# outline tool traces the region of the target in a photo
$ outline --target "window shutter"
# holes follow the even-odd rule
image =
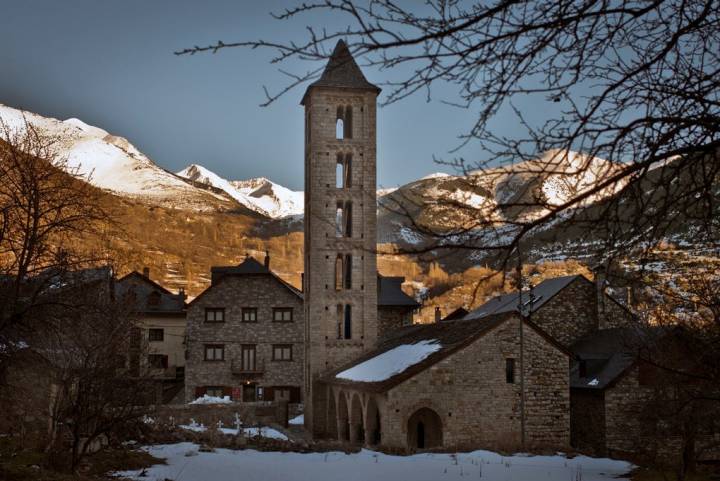
[[[231,398],[232,400],[232,387],[227,386],[223,386],[222,388],[223,392],[223,396],[227,396]]]
[[[206,387],[201,386],[197,386],[195,390],[195,394],[196,398],[198,398],[204,396],[206,393]]]
[[[267,401],[274,401],[274,388],[272,387],[265,387],[264,390],[264,400]]]

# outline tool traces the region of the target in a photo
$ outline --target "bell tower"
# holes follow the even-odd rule
[[[325,386],[317,382],[322,375],[350,361],[375,345],[377,338],[376,192],[376,102],[380,89],[366,80],[344,41],[339,40],[321,77],[309,86],[301,102],[305,109],[304,292],[305,324],[305,425],[316,437],[325,434],[328,393]]]

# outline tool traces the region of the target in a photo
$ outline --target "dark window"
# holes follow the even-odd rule
[[[150,354],[148,357],[148,363],[151,368],[158,369],[166,369],[168,366],[168,356],[160,354]]]
[[[224,316],[225,310],[224,308],[205,308],[205,322],[224,322],[225,318]]]
[[[242,369],[245,371],[256,371],[256,345],[241,345],[241,355]]]
[[[352,139],[352,106],[345,106],[344,125],[343,124],[344,129],[343,136],[347,139]]]
[[[242,322],[257,322],[257,308],[243,308],[241,309],[242,315]]]
[[[292,361],[292,345],[288,344],[280,344],[276,345],[273,345],[273,352],[272,356],[273,361]]]
[[[344,284],[345,289],[352,289],[352,257],[349,253],[345,256],[344,271],[345,275],[344,276]]]
[[[514,383],[515,381],[515,359],[513,358],[510,358],[506,359],[506,382],[509,383]]]
[[[349,305],[345,305],[344,312],[344,339],[352,339],[352,312],[351,305],[347,304]]]
[[[224,361],[224,345],[218,344],[206,344],[204,347],[204,360],[209,361]]]
[[[348,188],[352,187],[352,154],[347,153],[345,157],[345,162],[344,171],[345,175],[344,184],[344,188]]]
[[[160,328],[150,328],[149,331],[149,341],[152,342],[160,342],[164,340],[164,329]]]
[[[586,360],[581,359],[579,362],[579,377],[582,378],[586,378],[587,376],[587,364]]]
[[[348,237],[348,238],[352,237],[352,203],[348,201],[345,203],[345,207],[343,212],[344,216],[344,221],[345,226],[344,237]]]
[[[273,322],[293,322],[293,308],[273,308]]]

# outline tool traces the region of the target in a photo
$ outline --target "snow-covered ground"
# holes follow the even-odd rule
[[[224,396],[222,397],[210,396],[206,394],[201,397],[199,397],[189,403],[190,404],[228,404],[232,403],[230,396]]]
[[[191,443],[170,444],[142,448],[154,456],[165,459],[167,464],[152,466],[141,475],[141,471],[126,471],[115,474],[138,480],[159,481],[170,479],[177,481],[293,481],[367,481],[395,481],[409,479],[420,481],[475,479],[495,481],[598,481],[622,479],[633,468],[629,462],[605,459],[597,459],[580,456],[570,459],[563,456],[530,456],[524,455],[504,456],[484,450],[460,454],[421,454],[410,456],[392,456],[367,450],[352,454],[338,452],[318,453],[262,452],[251,450],[239,450],[217,449],[213,452],[199,452],[198,445]]]

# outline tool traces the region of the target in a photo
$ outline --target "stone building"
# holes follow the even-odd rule
[[[156,377],[169,380],[182,380],[184,376],[185,357],[186,316],[185,301],[186,297],[183,291],[173,293],[151,279],[149,269],[145,268],[142,274],[136,271],[132,272],[116,281],[117,295],[124,296],[132,304],[139,318],[143,345],[147,347],[147,357],[141,360],[141,366]]]
[[[302,293],[270,270],[268,255],[263,265],[250,256],[237,266],[213,267],[211,273],[211,285],[188,304],[187,320],[188,326],[187,361],[185,383],[185,396],[188,401],[204,395],[229,396],[234,400],[243,402],[285,400],[296,403],[302,400],[304,353],[304,317]]]
[[[328,394],[329,407],[326,412],[327,435],[351,442],[400,451],[439,448],[446,450],[484,448],[513,450],[521,447],[562,449],[569,446],[569,352],[532,323],[522,322],[516,313],[507,312],[472,321],[459,320],[404,327],[381,341],[378,346],[355,361],[324,376],[321,381]]]
[[[317,435],[323,433],[327,400],[325,390],[316,390],[315,386],[323,374],[357,357],[375,346],[378,338],[378,298],[376,254],[376,99],[381,89],[367,81],[352,57],[345,43],[339,41],[321,77],[309,86],[301,101],[305,109],[304,289],[306,329],[305,336],[306,428]]]
[[[566,348],[570,348],[579,339],[598,330],[628,325],[632,320],[631,312],[606,293],[604,289],[581,275],[573,275],[548,279],[529,290],[517,291],[496,297],[466,315],[463,319],[480,319],[494,314],[506,312],[520,312]]]

